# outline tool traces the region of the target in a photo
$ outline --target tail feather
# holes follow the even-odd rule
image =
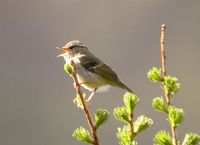
[[[125,84],[121,83],[121,88],[124,89],[129,92],[135,94],[134,91],[132,91],[129,87],[128,88]]]

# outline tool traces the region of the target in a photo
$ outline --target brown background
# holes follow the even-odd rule
[[[71,135],[74,130],[81,125],[87,127],[84,116],[80,110],[76,108],[72,101],[75,95],[73,88],[71,79],[67,77],[63,70],[64,60],[56,58],[59,53],[55,48],[58,46],[62,46],[67,42],[74,39],[78,39],[89,46],[89,49],[112,66],[115,71],[117,71],[126,84],[136,92],[140,98],[140,103],[136,110],[136,115],[144,114],[154,119],[154,125],[145,132],[137,137],[137,141],[142,145],[152,144],[152,138],[157,131],[161,129],[169,129],[166,116],[153,111],[150,103],[153,98],[162,94],[161,90],[159,85],[149,82],[146,76],[147,71],[153,66],[160,66],[160,48],[159,43],[160,25],[165,22],[167,26],[167,65],[169,73],[178,77],[182,85],[180,92],[173,99],[176,106],[183,108],[186,114],[184,123],[178,130],[178,137],[182,140],[186,131],[200,132],[199,126],[200,118],[199,112],[200,108],[199,84],[200,80],[199,73],[200,69],[199,65],[200,51],[199,47],[200,37],[199,27],[200,25],[200,0],[178,0],[174,1],[166,0],[117,0],[109,1],[103,0],[99,1],[87,0],[0,0],[0,6],[0,99],[0,145],[77,145],[83,143],[78,143]],[[97,94],[92,101],[92,110],[102,107],[108,109],[111,113],[116,106],[122,105],[122,96],[125,91],[115,88],[111,88],[107,93],[101,94]],[[111,114],[110,120],[99,131],[100,140],[103,145],[116,145],[117,141],[115,133],[118,127],[123,125],[115,120]]]

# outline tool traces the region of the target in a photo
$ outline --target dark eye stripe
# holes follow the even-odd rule
[[[84,46],[77,45],[73,45],[68,48],[71,49],[72,49],[76,47],[82,47],[83,49]]]
[[[71,49],[72,49],[76,47],[78,45],[73,45],[68,48]]]

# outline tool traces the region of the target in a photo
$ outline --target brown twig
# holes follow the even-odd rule
[[[167,74],[166,67],[166,62],[165,47],[165,35],[166,25],[164,24],[162,25],[161,26],[161,36],[160,40],[161,52],[162,70],[163,82],[163,87],[165,84],[165,78]],[[176,128],[171,125],[171,129],[172,135],[173,145],[177,145],[177,139],[176,132]],[[172,105],[171,98],[172,98],[171,94],[167,92],[168,91],[164,89],[164,93],[168,107],[171,105]]]
[[[83,110],[85,114],[90,129],[94,139],[94,143],[92,144],[96,145],[100,145],[99,140],[97,134],[97,132],[96,127],[95,127],[90,115],[89,111],[86,104],[82,93],[80,89],[80,84],[78,82],[76,71],[76,69],[73,61],[71,61],[71,65],[73,68],[72,79],[73,77],[74,86],[76,90],[76,91],[80,97],[83,107]]]
[[[133,118],[134,116],[132,112],[129,117],[129,123],[131,131],[131,140],[133,141],[135,137],[135,135],[136,135],[134,131]]]
[[[163,81],[163,85],[165,82],[164,80],[166,75],[167,75],[166,66],[166,62],[165,47],[165,33],[166,27],[164,23],[162,26],[161,24],[161,36],[160,40],[161,50],[161,54],[162,68]],[[163,93],[165,93],[166,101],[168,105],[171,105],[171,98],[170,94],[166,91]]]

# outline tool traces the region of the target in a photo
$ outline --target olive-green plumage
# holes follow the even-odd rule
[[[111,67],[110,67],[98,58],[88,50],[87,46],[86,46],[78,40],[73,40],[75,41],[71,41],[65,45],[62,49],[66,52],[64,53],[59,56],[63,56],[66,62],[66,63],[70,63],[71,60],[73,60],[75,64],[75,67],[79,83],[85,88],[91,91],[92,91],[92,95],[88,98],[91,99],[95,92],[97,90],[101,87],[109,85],[119,87],[133,93],[133,91],[126,86],[119,78],[117,74],[113,71]]]

